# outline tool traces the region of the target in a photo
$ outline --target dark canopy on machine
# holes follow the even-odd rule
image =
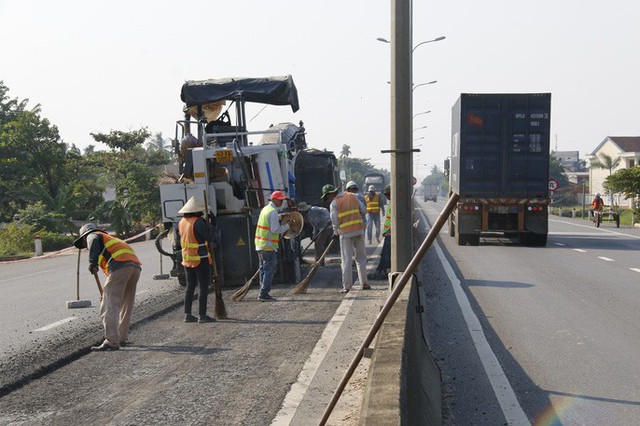
[[[183,84],[181,91],[181,98],[187,107],[196,106],[223,100],[237,100],[274,105],[290,105],[294,113],[299,109],[297,90],[291,75],[262,78],[235,78],[213,79],[198,81],[188,81]]]

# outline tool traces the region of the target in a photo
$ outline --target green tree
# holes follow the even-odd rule
[[[38,105],[29,111],[23,110],[16,113],[13,120],[3,124],[0,136],[0,203],[3,207],[2,219],[6,220],[19,208],[23,208],[30,202],[44,198],[55,199],[58,195],[59,188],[65,183],[65,162],[67,154],[67,147],[60,139],[56,126],[50,124],[48,120],[40,117],[40,106]]]
[[[147,138],[149,138],[150,134],[146,127],[140,128],[142,129],[127,132],[115,130],[110,131],[109,134],[99,133],[90,133],[91,136],[98,142],[104,143],[114,151],[118,150],[122,152],[127,152],[135,147],[143,144]]]
[[[351,154],[350,146],[346,144],[345,143],[342,147],[341,152],[339,158],[344,159],[344,158],[348,158]]]
[[[622,193],[626,199],[630,198],[634,198],[637,200],[640,195],[640,166],[634,166],[636,167],[622,169],[615,172],[608,176],[605,180],[605,185],[613,192]]]
[[[609,171],[609,176],[611,176],[614,169],[618,167],[621,161],[621,157],[616,157],[615,159],[610,156],[606,154],[600,154],[600,158],[595,158],[597,159],[591,162],[591,167],[600,169],[604,169]],[[609,190],[609,195],[610,193],[612,204],[613,202],[613,191]]]

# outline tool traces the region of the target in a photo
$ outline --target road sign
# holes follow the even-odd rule
[[[557,180],[555,179],[550,179],[548,183],[548,188],[550,191],[554,191],[558,189],[559,184]]]

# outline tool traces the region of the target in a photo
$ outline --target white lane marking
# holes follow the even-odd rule
[[[615,260],[607,257],[599,256],[598,257],[598,258],[605,261],[612,262]]]
[[[553,244],[560,246],[565,246],[566,244],[561,243],[557,242],[556,242]]]
[[[640,274],[640,268],[631,268],[629,269],[635,272],[639,272]]]
[[[441,261],[454,290],[455,295],[462,312],[469,331],[488,378],[505,417],[509,425],[529,425],[530,423],[527,417],[519,403],[515,394],[507,378],[489,344],[484,333],[480,322],[471,307],[470,303],[463,290],[460,282],[436,240],[434,246]]]
[[[580,249],[572,249],[575,251],[583,253],[586,253],[586,250]]]
[[[78,318],[76,317],[69,317],[50,324],[34,330],[35,332],[46,331],[56,327],[74,320]]]
[[[29,277],[46,274],[53,272],[69,269],[66,267],[61,267],[63,268],[58,268],[41,271],[29,274],[19,276],[11,278],[0,280],[0,283],[19,280],[24,278]]]
[[[625,233],[606,229],[602,228],[596,228],[592,225],[590,226],[578,224],[568,221],[564,221],[549,219],[549,222],[554,222],[561,223],[578,227],[587,228],[591,229],[595,231],[604,232],[627,237],[631,238],[640,239],[640,236]],[[558,232],[554,234],[562,234]]]
[[[350,309],[356,296],[346,296],[325,328],[321,336],[298,376],[297,381],[292,385],[283,402],[281,409],[273,420],[271,425],[289,425],[291,422],[306,392],[320,365],[328,352]]]

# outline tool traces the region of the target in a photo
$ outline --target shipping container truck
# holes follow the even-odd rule
[[[364,191],[366,192],[371,184],[376,188],[376,192],[380,193],[383,191],[385,184],[385,177],[382,173],[372,172],[366,174],[364,180],[364,187],[365,185]]]
[[[529,94],[462,94],[452,109],[452,141],[449,166],[450,192],[458,194],[460,199],[449,219],[449,232],[459,245],[469,244],[477,246],[481,237],[518,237],[521,244],[532,246],[546,246],[548,230],[548,198],[551,94],[547,93]]]
[[[424,202],[430,200],[434,202],[437,202],[437,198],[440,191],[440,188],[438,184],[424,184],[423,186],[424,198]]]

